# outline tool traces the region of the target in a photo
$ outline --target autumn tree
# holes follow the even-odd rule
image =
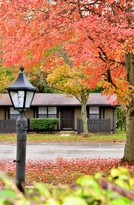
[[[53,1],[35,0],[25,1],[27,0],[11,1],[3,0],[0,6],[0,25],[2,29],[0,31],[0,43],[1,45],[3,62],[7,65],[24,65],[27,69],[27,71],[34,66],[39,67],[44,61],[44,69],[51,67],[51,61],[46,58],[46,52],[57,45],[61,44],[68,54],[73,65],[73,67],[84,67],[83,71],[85,75],[92,76],[92,83],[101,82],[101,86],[105,87],[105,93],[111,94],[116,93],[119,100],[126,104],[127,108],[127,137],[124,155],[124,160],[134,161],[134,99],[133,95],[134,91],[134,42],[133,21],[134,17],[132,0],[119,0],[121,1],[109,0],[105,1],[95,0],[91,1],[87,0],[57,0]],[[90,79],[86,79],[82,82],[89,86],[91,83]],[[59,58],[55,62],[56,66],[60,64]]]
[[[134,34],[133,23],[132,19],[134,18],[133,7],[133,3],[131,0],[125,1],[119,1],[110,0],[106,2],[94,1],[90,2],[77,0],[78,1],[66,1],[68,4],[68,10],[62,10],[62,19],[66,18],[71,19],[69,23],[68,19],[68,26],[63,28],[66,35],[67,43],[65,40],[64,42],[65,36],[60,35],[61,40],[62,38],[63,45],[66,50],[71,57],[71,61],[74,62],[74,65],[78,65],[83,64],[85,67],[85,73],[88,74],[93,75],[95,80],[102,82],[102,86],[106,89],[103,93],[107,93],[111,94],[116,93],[118,100],[126,104],[127,110],[127,128],[126,133],[127,137],[123,160],[134,161],[134,130],[133,126],[134,122],[134,65]],[[88,61],[93,63],[90,63],[90,67],[88,67]],[[86,81],[89,86],[90,81],[86,80]],[[64,3],[65,6],[65,0]]]
[[[42,93],[53,93],[58,91],[56,89],[51,87],[47,81],[47,78],[48,74],[46,70],[45,72],[43,68],[43,71],[42,68],[39,67],[37,68],[34,67],[30,73],[30,70],[27,74],[29,80],[32,84],[34,86],[37,88],[37,92]]]
[[[133,126],[134,122],[134,60],[134,34],[133,23],[132,19],[134,18],[133,7],[132,1],[113,1],[102,2],[98,1],[94,2],[84,1],[75,1],[72,5],[74,11],[76,7],[80,17],[74,24],[75,26],[70,28],[74,30],[74,34],[71,39],[71,43],[66,46],[70,55],[74,53],[73,58],[76,63],[82,63],[81,58],[83,61],[89,62],[89,60],[93,62],[98,62],[99,68],[94,66],[89,68],[87,67],[86,73],[91,72],[91,69],[94,70],[94,76],[98,76],[98,80],[102,80],[102,86],[106,87],[105,92],[112,94],[112,93],[116,93],[119,100],[126,104],[127,108],[127,126],[126,124],[127,132],[127,137],[123,159],[131,161],[134,161],[134,130]]]
[[[11,70],[8,68],[1,65],[0,70],[0,93],[6,93],[7,92],[6,88],[10,85],[13,80],[15,79],[16,73],[13,67]]]
[[[47,80],[53,87],[71,96],[71,95],[76,97],[81,104],[81,115],[83,127],[83,133],[86,134],[88,133],[87,111],[86,109],[87,103],[87,99],[88,101],[90,91],[88,86],[85,84],[83,84],[83,80],[86,78],[81,67],[72,67],[65,63],[62,65],[57,66],[51,70],[51,71],[48,75]]]
[[[48,51],[47,52],[47,58],[49,55],[49,60],[51,59],[52,62],[50,71],[48,72],[47,81],[50,85],[51,86],[57,89],[61,92],[63,92],[70,96],[74,96],[81,104],[81,116],[83,128],[83,134],[88,134],[88,127],[87,108],[87,103],[89,96],[90,90],[91,90],[95,87],[96,87],[96,81],[93,80],[95,83],[91,82],[90,86],[87,86],[87,84],[83,82],[87,79],[91,81],[92,81],[92,77],[92,76],[86,74],[85,76],[84,71],[84,67],[79,65],[80,66],[73,66],[73,64],[70,60],[69,56],[66,51],[67,50],[63,49],[62,45],[58,45]],[[58,64],[56,65],[54,60],[55,58],[57,62],[58,60]]]

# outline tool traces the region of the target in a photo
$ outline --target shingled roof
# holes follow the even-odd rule
[[[81,105],[79,101],[74,97],[70,97],[65,94],[47,93],[36,93],[33,101],[32,106],[79,106]],[[91,93],[88,100],[87,105],[95,105],[108,106],[112,106],[112,103],[116,100],[116,96],[114,95],[110,96],[110,98],[106,97],[108,96],[103,95],[100,93]],[[8,94],[0,94],[0,106],[11,106],[11,102]]]

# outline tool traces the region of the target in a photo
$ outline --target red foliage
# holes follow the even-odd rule
[[[64,1],[58,0],[54,1],[57,3],[49,3],[49,1],[39,0],[28,1],[24,0],[14,1],[9,1],[3,0],[0,6],[0,25],[1,29],[0,34],[0,40],[3,62],[6,65],[19,65],[23,64],[27,68],[31,68],[34,66],[45,70],[48,67],[52,66],[53,56],[48,57],[47,52],[57,45],[62,44],[74,66],[84,65],[84,72],[90,74],[90,79],[85,83],[88,83],[90,89],[94,88],[99,80],[110,83],[103,83],[102,86],[107,87],[107,91],[112,95],[114,91],[119,95],[121,100],[123,95],[128,92],[124,88],[128,86],[124,82],[126,76],[124,62],[124,53],[134,53],[133,22],[134,13],[133,12],[133,4],[132,0],[124,1],[125,0],[116,1],[112,0],[102,1],[95,0],[91,1],[86,0],[84,1],[76,0],[72,1],[68,0]],[[54,65],[62,62],[56,59]]]
[[[109,173],[110,169],[114,167],[123,166],[124,166],[129,169],[129,170],[133,177],[134,177],[134,163],[122,162],[121,163],[119,159],[111,159],[113,158],[105,159],[74,159],[68,160],[61,158],[59,158],[55,161],[49,161],[51,160],[43,161],[29,161],[27,162],[26,171],[26,183],[27,185],[31,185],[35,182],[40,182],[56,184],[62,183],[60,184],[66,184],[66,183],[70,184],[74,183],[76,179],[80,176],[87,174],[93,175],[97,172],[100,172]],[[9,174],[11,177],[15,178],[15,163],[13,163],[5,161],[0,161],[0,165],[1,169],[2,170]]]

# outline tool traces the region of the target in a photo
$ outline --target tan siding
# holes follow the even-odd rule
[[[80,118],[81,118],[81,108],[79,107],[80,108],[76,108],[74,112],[74,129],[77,129],[77,119]]]
[[[31,109],[29,110],[27,110],[25,114],[25,116],[28,120],[29,119],[34,117],[33,110]]]
[[[105,110],[104,115],[105,119],[110,119],[111,125],[111,129],[113,129],[113,108],[105,108]]]
[[[1,120],[5,119],[5,115],[4,110],[1,106],[0,111],[0,120]]]

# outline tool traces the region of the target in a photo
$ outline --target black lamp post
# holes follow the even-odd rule
[[[11,101],[14,107],[14,109],[17,109],[20,113],[19,117],[16,121],[17,142],[17,156],[16,160],[13,161],[16,162],[16,183],[19,190],[24,193],[25,191],[25,181],[26,153],[26,144],[27,126],[28,124],[24,114],[25,110],[29,109],[30,107],[36,91],[36,88],[29,83],[24,72],[23,73],[24,69],[23,67],[20,68],[20,72],[17,79],[12,85],[7,88]]]

